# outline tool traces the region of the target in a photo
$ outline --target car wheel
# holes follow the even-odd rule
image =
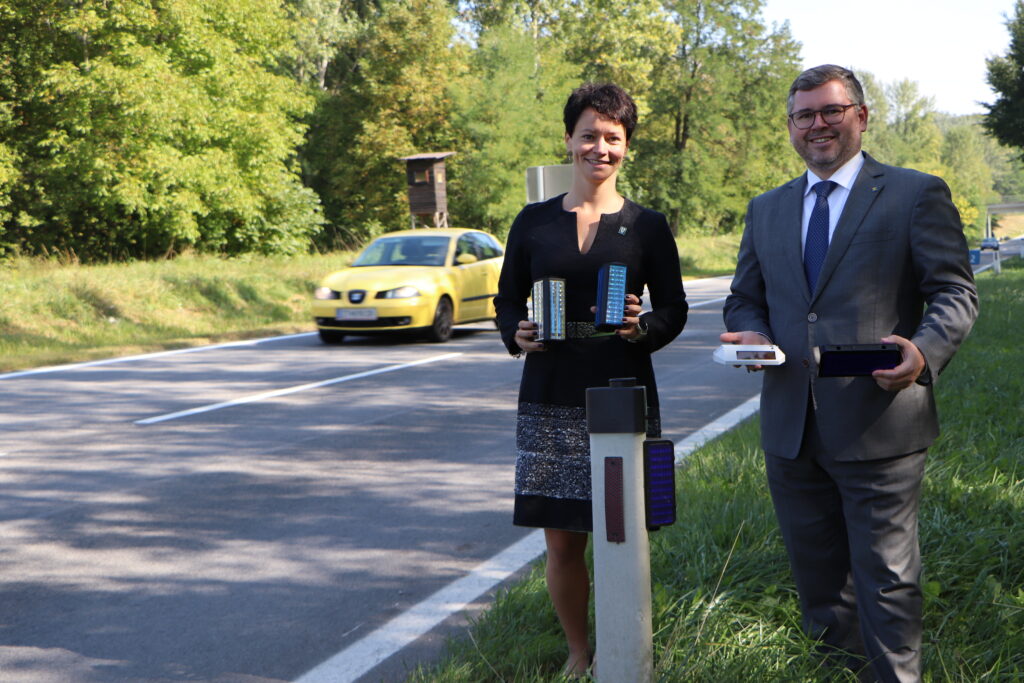
[[[322,329],[318,329],[319,336],[322,342],[326,344],[339,344],[344,340],[345,334],[341,332]]]
[[[452,337],[453,319],[453,308],[451,300],[446,296],[442,296],[438,303],[435,311],[433,323],[428,330],[427,338],[431,341],[437,343],[447,342]]]

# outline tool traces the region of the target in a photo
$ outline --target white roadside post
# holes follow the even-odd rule
[[[614,683],[646,683],[653,679],[653,661],[649,543],[645,514],[643,447],[646,429],[646,408],[645,389],[632,378],[610,380],[610,387],[592,388],[586,392],[588,430],[590,435],[593,514],[593,541],[596,642],[595,674],[596,680]]]

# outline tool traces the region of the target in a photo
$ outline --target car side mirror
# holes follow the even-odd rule
[[[478,259],[474,254],[468,253],[464,253],[457,256],[455,260],[457,265],[466,265],[478,262]]]

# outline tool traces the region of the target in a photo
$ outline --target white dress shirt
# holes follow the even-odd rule
[[[864,164],[864,157],[862,152],[858,152],[828,179],[838,184],[828,197],[829,211],[829,244],[831,244],[833,234],[844,207],[856,178]],[[813,186],[822,180],[809,169],[806,174],[807,180],[804,191],[801,240],[801,244],[805,246],[809,221],[816,199],[816,193],[812,190]]]

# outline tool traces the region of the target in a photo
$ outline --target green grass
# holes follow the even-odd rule
[[[930,450],[921,514],[925,593],[925,681],[1003,681],[1024,679],[1024,402],[1024,381],[1015,331],[1024,323],[1024,266],[1017,260],[1006,264],[1002,275],[981,274],[982,312],[973,333],[936,385],[944,433]],[[808,653],[814,646],[800,633],[798,604],[764,480],[756,417],[693,454],[678,475],[678,523],[651,536],[656,678],[662,681],[853,681],[846,672],[824,671]],[[443,663],[416,671],[411,681],[555,681],[565,657],[560,631],[545,592],[542,561],[527,579],[506,591],[474,624],[466,637],[451,641]]]
[[[309,308],[310,294],[323,275],[350,262],[352,253],[293,257],[224,259],[204,256],[186,256],[175,260],[87,266],[32,259],[19,259],[0,263],[0,371],[77,361],[313,329]]]
[[[341,253],[287,257],[253,257],[228,259],[206,256],[185,256],[175,260],[87,266],[34,259],[0,260],[0,372],[270,335],[314,330],[309,305],[312,290],[325,274],[350,263],[355,253]],[[683,237],[678,241],[685,278],[731,273],[739,238],[725,237]]]
[[[730,274],[735,270],[737,254],[741,236],[740,232],[721,235],[684,235],[677,237],[676,241],[679,252],[680,266],[684,279],[721,276]]]

